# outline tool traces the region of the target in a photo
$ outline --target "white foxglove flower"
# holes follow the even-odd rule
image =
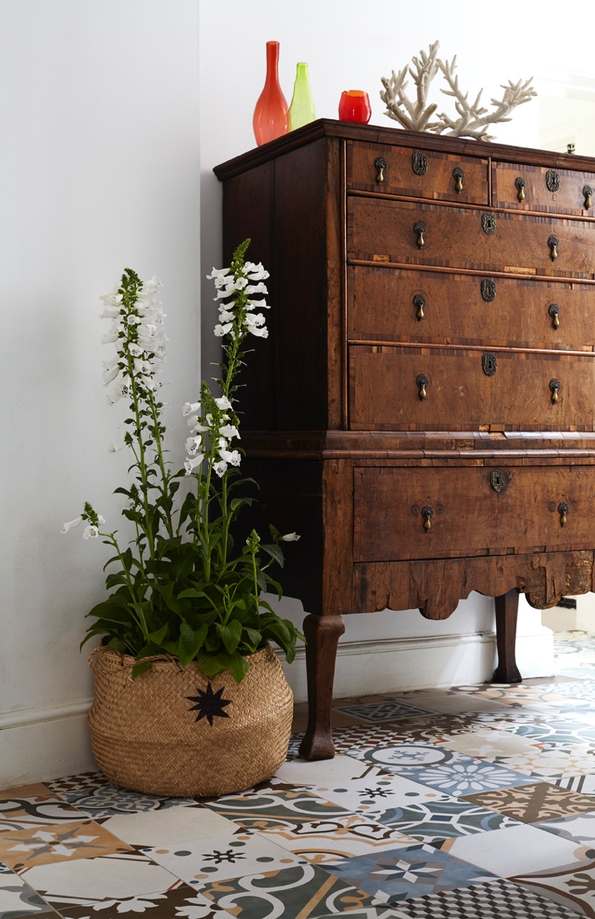
[[[214,463],[213,468],[216,474],[220,477],[224,475],[227,470],[228,466],[225,461],[222,460]]]
[[[63,534],[67,533],[72,529],[78,526],[82,523],[83,519],[81,515],[69,521],[64,523],[62,528],[60,532]]]
[[[103,310],[100,314],[100,318],[106,318],[117,319],[120,315],[120,311],[117,307],[113,306],[105,306]]]
[[[291,532],[280,537],[281,541],[288,542],[294,542],[298,541],[301,537],[295,532]]]
[[[201,405],[200,401],[191,403],[189,402],[185,402],[182,407],[182,415],[185,417],[189,415],[199,413],[201,410]]]
[[[221,308],[219,312],[219,319],[221,323],[225,323],[233,321],[234,317],[234,312]]]
[[[189,434],[195,434],[204,433],[210,430],[209,425],[204,425],[194,416],[187,419],[187,423],[189,427]]]
[[[253,327],[248,330],[255,336],[263,338],[268,338],[269,333],[267,327]]]
[[[223,450],[227,449],[228,443],[225,437],[219,437],[218,442],[218,446],[219,450]]]
[[[264,298],[260,299],[252,299],[252,298],[247,301],[246,309],[251,310],[255,308],[259,308],[270,309],[270,305],[266,303],[266,301]]]
[[[213,331],[216,337],[222,337],[229,333],[233,327],[232,322],[224,324],[216,324]]]
[[[137,344],[133,342],[129,344],[128,349],[130,353],[133,357],[140,357],[144,353],[144,349]]]
[[[192,437],[187,437],[185,446],[186,452],[189,456],[195,456],[199,451],[201,447],[202,443],[202,438],[198,436]]]
[[[218,408],[223,411],[231,409],[232,405],[229,399],[225,396],[222,396],[214,399],[215,403]],[[207,416],[207,422],[209,417]]]
[[[261,313],[251,313],[246,316],[246,324],[249,328],[253,326],[264,326],[266,322],[266,317]]]
[[[230,440],[234,438],[239,438],[240,436],[239,432],[236,426],[228,424],[220,427],[220,434],[224,437]]]
[[[119,336],[118,329],[116,328],[109,331],[111,332],[105,333],[102,337],[101,342],[104,344],[108,344],[115,343],[119,340]]]
[[[207,278],[210,279],[222,278],[230,274],[231,269],[228,267],[220,269],[213,267],[211,273],[207,275]]]
[[[105,385],[108,385],[114,381],[118,375],[120,371],[118,364],[114,364],[113,366],[106,368],[103,372],[103,381]]]
[[[204,454],[199,452],[196,456],[192,457],[188,457],[185,461],[184,466],[186,475],[191,475],[195,468],[201,465],[204,459]]]
[[[240,452],[236,450],[230,451],[226,449],[221,449],[219,454],[222,460],[226,463],[233,466],[239,466],[241,462],[241,456]]]
[[[241,276],[235,280],[233,287],[236,291],[240,291],[247,287],[249,281],[245,277]]]
[[[227,287],[218,291],[214,300],[217,301],[221,300],[226,299],[232,295],[234,288]]]
[[[260,282],[260,283],[248,285],[245,289],[245,293],[248,294],[261,293],[268,294],[268,289],[264,283]]]
[[[98,538],[99,534],[99,530],[97,526],[90,524],[85,529],[83,532],[83,539],[87,540],[90,539]]]
[[[136,314],[131,313],[127,315],[126,320],[129,326],[136,326],[141,324],[142,320]]]

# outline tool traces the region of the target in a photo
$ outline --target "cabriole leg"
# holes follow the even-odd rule
[[[493,676],[493,682],[500,683],[518,683],[523,680],[517,667],[515,653],[517,621],[519,598],[519,592],[516,588],[504,594],[495,598],[497,648],[498,654],[498,665]]]
[[[308,726],[300,748],[300,756],[310,760],[328,759],[333,757],[335,752],[332,739],[331,714],[335,665],[338,641],[345,629],[341,615],[318,615],[310,614],[305,618],[303,626],[306,640],[308,695]]]

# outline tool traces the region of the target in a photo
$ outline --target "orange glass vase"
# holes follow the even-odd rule
[[[253,128],[256,141],[259,146],[272,140],[288,132],[288,107],[279,82],[278,76],[279,42],[270,40],[266,45],[266,54],[267,68],[265,84],[256,104],[253,116]]]

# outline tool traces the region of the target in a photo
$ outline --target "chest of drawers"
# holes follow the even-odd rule
[[[310,718],[301,753],[313,759],[333,755],[330,721],[335,654],[345,614],[417,608],[429,619],[445,619],[473,589],[495,597],[499,681],[520,681],[514,651],[519,592],[538,608],[554,605],[562,595],[594,590],[595,497],[595,160],[387,129],[321,120],[216,168],[223,185],[223,231],[226,258],[241,238],[252,237],[251,256],[270,268],[270,340],[257,342],[246,375],[243,428],[248,470],[262,485],[262,509],[267,519],[301,533],[284,578],[288,594],[300,597],[305,605]]]

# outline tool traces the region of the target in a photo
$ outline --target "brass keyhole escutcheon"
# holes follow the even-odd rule
[[[548,169],[545,174],[545,183],[547,188],[550,192],[554,193],[558,191],[560,187],[560,177],[558,172],[553,169]]]
[[[553,303],[549,305],[548,314],[551,319],[552,326],[555,330],[559,329],[560,325],[560,308],[558,304]]]
[[[587,210],[591,209],[592,205],[593,197],[593,188],[589,185],[585,185],[582,191],[584,200],[583,203],[583,209]]]
[[[425,401],[428,397],[428,392],[429,380],[427,376],[423,374],[419,374],[416,379],[416,383],[418,391],[418,397],[420,401]]]
[[[412,154],[411,161],[411,168],[415,175],[422,176],[426,174],[428,169],[428,160],[425,154],[420,151],[416,151]]]
[[[561,527],[565,527],[567,523],[569,510],[569,505],[565,502],[560,502],[557,509],[559,514],[560,524]]]
[[[549,384],[551,403],[555,405],[559,402],[560,398],[561,382],[557,379],[552,379]]]
[[[416,244],[419,249],[424,248],[425,244],[425,224],[422,222],[416,222],[413,227],[413,230],[416,237]]]
[[[489,235],[496,231],[496,218],[494,214],[490,213],[483,213],[481,216],[481,225],[483,232]]]
[[[413,305],[415,309],[415,316],[418,321],[422,321],[425,317],[425,308],[426,302],[424,297],[420,294],[416,294],[413,298]]]
[[[482,299],[486,302],[491,302],[495,299],[497,290],[495,278],[483,278],[480,283],[480,291]]]
[[[557,259],[559,254],[558,247],[559,249],[559,239],[554,235],[549,235],[547,243],[550,250],[550,259],[553,261]]]
[[[432,520],[434,512],[432,506],[424,506],[421,510],[421,514],[423,522],[423,528],[426,533],[430,531],[432,527]]]
[[[490,474],[490,484],[492,489],[498,494],[504,493],[508,487],[512,477],[512,473],[501,470],[492,470]]]
[[[487,352],[482,355],[482,369],[485,375],[489,377],[495,375],[497,368],[497,359],[495,354],[491,352]]]
[[[461,167],[454,167],[452,174],[454,181],[455,192],[459,194],[463,192],[464,184],[464,173]]]
[[[376,183],[385,183],[385,174],[387,170],[388,166],[387,161],[382,157],[378,157],[374,160],[374,164],[376,171]]]
[[[515,187],[517,191],[517,198],[519,202],[524,202],[526,195],[526,183],[524,179],[520,176],[515,179]]]

